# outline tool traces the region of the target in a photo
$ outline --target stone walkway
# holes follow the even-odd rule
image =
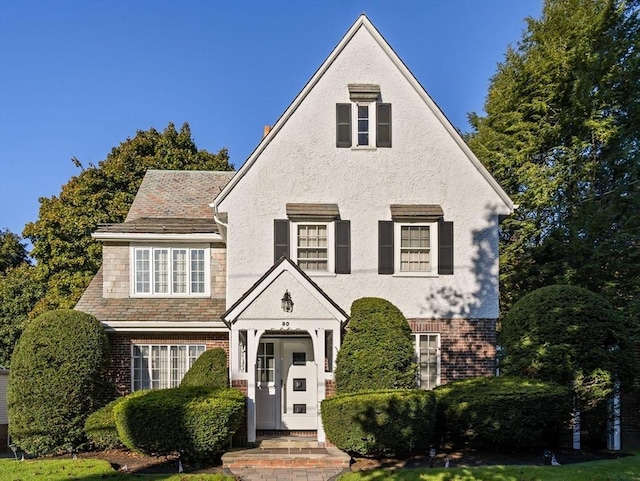
[[[224,471],[246,481],[334,481],[342,474],[349,471],[350,459],[348,455],[334,447],[319,447],[315,438],[278,436],[259,439],[257,448],[232,450],[224,454],[222,458]]]

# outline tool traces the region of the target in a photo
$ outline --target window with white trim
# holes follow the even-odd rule
[[[418,387],[427,390],[432,389],[440,384],[440,335],[435,333],[419,333],[415,335],[415,342],[414,340],[419,367],[418,380]]]
[[[394,243],[396,251],[394,257],[396,265],[394,271],[401,274],[437,274],[437,256],[438,258],[437,239],[438,234],[437,227],[437,223],[396,223],[394,226],[394,233],[395,239]]]
[[[334,226],[333,222],[303,222],[299,223],[292,223],[291,233],[292,237],[291,244],[294,248],[292,254],[292,259],[298,264],[300,268],[307,272],[334,272]]]
[[[375,115],[375,108],[372,108],[372,103],[366,103],[358,102],[354,111],[355,116],[354,123],[356,127],[356,133],[355,137],[356,141],[356,147],[366,147],[375,146],[375,142],[376,135],[375,128],[376,124]]]
[[[147,247],[132,247],[133,268],[132,273],[132,295],[137,296],[207,296],[210,289],[209,274],[209,249],[205,247]]]
[[[132,349],[132,391],[147,389],[160,389],[177,387],[188,370],[199,356],[207,349],[204,344],[180,345],[133,344]]]

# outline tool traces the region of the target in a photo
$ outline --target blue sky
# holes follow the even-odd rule
[[[21,234],[25,224],[38,218],[39,198],[58,195],[63,184],[80,172],[69,159],[76,157],[84,164],[101,162],[115,145],[135,135],[137,130],[164,129],[170,121],[178,127],[188,121],[197,146],[213,152],[227,146],[233,164],[239,168],[261,138],[264,125],[272,125],[363,11],[371,20],[457,129],[467,132],[467,113],[481,112],[490,80],[508,47],[521,39],[526,17],[540,18],[543,0],[262,0],[209,1],[201,0],[0,0],[0,227]]]

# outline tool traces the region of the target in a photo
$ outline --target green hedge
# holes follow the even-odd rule
[[[141,397],[128,397],[113,408],[119,438],[127,448],[147,454],[162,455],[179,452],[187,461],[196,461],[209,460],[224,450],[227,444],[239,426],[244,413],[245,396],[236,389],[215,390],[189,387],[180,387],[171,389],[153,390]]]
[[[116,399],[97,411],[91,414],[86,420],[84,429],[88,440],[92,446],[98,449],[111,449],[124,446],[118,435],[114,414],[115,406],[129,398],[143,395],[151,391],[142,390],[132,393],[125,397],[120,397]]]
[[[89,314],[71,310],[55,310],[43,314],[30,322],[21,336],[12,356],[8,390],[9,430],[14,442],[24,450],[34,455],[40,455],[80,448],[86,441],[84,434],[84,425],[87,417],[106,403],[113,389],[107,379],[106,371],[109,360],[109,352],[107,336],[99,321]]]
[[[416,386],[417,366],[415,362],[415,351],[412,334],[406,318],[398,308],[388,301],[380,298],[362,298],[353,302],[351,309],[351,317],[345,337],[337,356],[335,373],[336,389],[339,394],[356,392],[364,390],[400,389],[411,389]]]
[[[570,390],[560,385],[540,381],[511,377],[483,377],[452,382],[434,389],[437,398],[438,414],[438,431],[441,436],[456,443],[469,442],[500,448],[508,447],[517,448],[542,445],[553,446],[558,443],[561,431],[567,425],[572,407],[572,400]]]
[[[361,455],[393,455],[413,453],[426,451],[432,439],[436,411],[435,404],[435,396],[433,391],[414,390],[396,390],[374,391],[337,395],[323,400],[321,408],[323,425],[329,440],[342,450]]]
[[[180,384],[181,387],[200,386],[216,389],[229,387],[229,381],[226,352],[221,348],[215,348],[204,352],[199,356],[184,376]]]

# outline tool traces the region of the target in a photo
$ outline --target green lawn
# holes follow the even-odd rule
[[[78,481],[124,480],[129,481],[136,479],[144,481],[151,480],[158,480],[179,481],[183,480],[196,481],[234,481],[233,477],[221,475],[193,475],[183,474],[163,475],[159,474],[149,475],[129,475],[115,471],[107,461],[91,459],[37,460],[16,461],[14,458],[0,459],[0,481],[28,481],[32,480],[49,481],[67,481],[71,480]]]
[[[350,473],[341,477],[339,481],[377,481],[381,480],[398,481],[542,481],[640,481],[640,454],[619,459],[558,466],[491,466],[467,468],[400,470],[378,470],[367,472]]]

